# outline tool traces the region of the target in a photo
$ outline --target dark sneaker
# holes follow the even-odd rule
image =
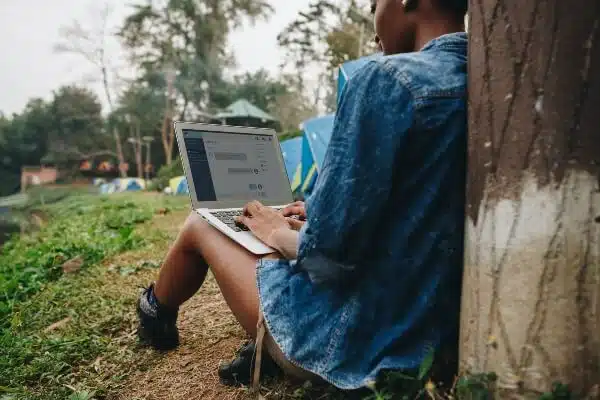
[[[255,344],[254,341],[250,341],[240,348],[236,358],[231,362],[220,366],[218,372],[219,377],[222,384],[228,386],[249,386],[252,380],[254,369]],[[261,380],[267,378],[277,378],[282,376],[283,372],[263,348],[261,367]]]
[[[137,312],[139,320],[138,331],[138,337],[143,344],[148,345],[157,350],[171,350],[177,347],[179,343],[179,333],[176,325],[178,310],[168,309],[157,302],[153,294],[154,284],[151,284],[148,288],[144,289],[138,300],[137,307]]]

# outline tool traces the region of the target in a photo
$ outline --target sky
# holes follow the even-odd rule
[[[127,14],[130,1],[116,0],[99,1],[95,0],[0,0],[0,76],[0,111],[6,115],[21,111],[29,99],[36,97],[50,98],[52,91],[65,84],[75,83],[88,85],[97,92],[102,100],[100,85],[91,78],[95,76],[93,66],[82,57],[56,52],[55,45],[61,42],[60,29],[76,20],[85,26],[94,26],[102,4],[109,4],[111,10],[109,26],[114,29]],[[306,8],[310,0],[270,0],[276,10],[274,16],[267,22],[262,22],[252,26],[245,26],[232,34],[230,38],[230,46],[237,59],[239,71],[255,71],[263,67],[276,75],[284,53],[277,47],[276,36],[287,24],[293,20],[299,11]],[[116,60],[115,67],[127,71],[124,54],[117,41],[112,40],[106,45],[112,60]]]

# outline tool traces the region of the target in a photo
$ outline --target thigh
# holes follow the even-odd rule
[[[189,229],[190,234],[187,239],[188,246],[192,246],[199,251],[211,270],[229,307],[244,329],[254,338],[256,334],[256,327],[258,319],[259,301],[256,279],[256,265],[259,258],[245,249],[211,226],[198,215],[193,213],[186,223],[192,225]]]
[[[264,348],[275,362],[284,372],[288,377],[294,379],[302,381],[310,381],[316,383],[323,383],[322,379],[316,375],[293,364],[288,360],[275,342],[269,331],[267,329],[264,339]]]

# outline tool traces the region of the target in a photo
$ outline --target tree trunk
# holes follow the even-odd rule
[[[125,163],[125,158],[123,152],[121,140],[119,132],[117,128],[113,128],[113,136],[115,141],[117,158],[118,158],[119,168],[118,168],[120,175],[123,179],[127,177],[127,173],[120,168],[121,165]]]
[[[131,136],[134,140],[132,144],[134,149],[134,157],[136,162],[136,166],[137,174],[138,178],[142,179],[144,178],[143,171],[143,164],[142,155],[143,147],[140,130],[140,122],[136,117],[132,122],[130,126]]]
[[[553,381],[569,384],[577,393],[587,393],[600,383],[600,206],[599,182],[600,138],[600,3],[596,0],[562,1],[558,0],[470,0],[470,74],[469,171],[466,250],[461,329],[461,370],[468,373],[495,372],[498,376],[498,389],[507,397],[525,392],[548,392]]]
[[[165,114],[163,120],[163,124],[161,132],[161,137],[163,146],[165,153],[165,159],[166,165],[170,165],[172,161],[173,151],[174,137],[174,133],[172,125],[173,106],[172,105],[171,98],[173,94],[173,84],[170,80],[167,84],[167,92],[165,108]]]

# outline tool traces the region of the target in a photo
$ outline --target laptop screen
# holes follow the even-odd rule
[[[198,202],[219,201],[248,201],[257,200],[270,205],[273,201],[290,198],[290,188],[288,178],[278,159],[279,149],[275,140],[269,135],[220,132],[212,132],[184,129],[183,134],[193,182]]]

